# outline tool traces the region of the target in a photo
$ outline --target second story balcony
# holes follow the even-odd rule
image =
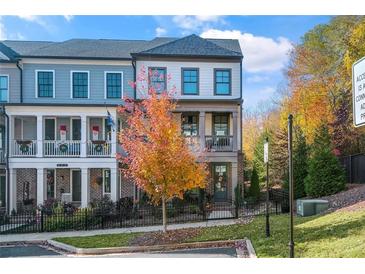
[[[111,140],[116,134],[107,123],[105,117],[89,117],[82,119],[79,117],[43,117],[37,121],[37,117],[14,117],[14,122],[13,137],[11,141],[11,157],[48,157],[52,158],[73,157],[112,157],[115,153],[116,141],[112,142]]]

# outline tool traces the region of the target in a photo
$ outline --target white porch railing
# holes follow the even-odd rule
[[[13,140],[12,143],[12,156],[19,157],[25,157],[23,156],[29,157],[33,157],[36,155],[37,141],[35,140]]]
[[[111,141],[88,141],[87,144],[87,156],[90,157],[103,157],[110,156],[111,154]]]
[[[70,140],[60,141],[62,140],[55,140],[51,141],[43,141],[44,143],[43,150],[44,156],[59,157],[79,157],[80,155],[80,150],[81,146],[80,141]]]
[[[208,152],[220,152],[224,151],[226,152],[233,151],[233,136],[205,136],[205,147]]]

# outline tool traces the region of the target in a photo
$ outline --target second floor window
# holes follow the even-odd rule
[[[37,71],[37,96],[40,97],[54,97],[54,72],[52,71]]]
[[[185,95],[197,95],[199,91],[199,81],[198,69],[194,68],[183,68],[182,71],[182,93]]]
[[[72,97],[75,98],[88,98],[89,96],[89,73],[87,72],[72,72]]]
[[[6,102],[8,101],[9,87],[9,77],[4,75],[0,75],[0,101],[2,102]]]
[[[215,69],[214,78],[215,76],[215,95],[230,95],[231,93],[231,70],[227,69]]]
[[[121,98],[122,94],[122,73],[118,72],[107,72],[106,75],[106,98]]]
[[[182,122],[181,124],[182,128],[182,132],[184,136],[198,136],[198,115],[196,114],[182,114],[182,118],[181,116]]]
[[[161,93],[164,91],[166,91],[166,68],[159,68],[153,67],[148,69],[150,70],[148,71],[149,75],[149,87],[154,89],[156,93]]]

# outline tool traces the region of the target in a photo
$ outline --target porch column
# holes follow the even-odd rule
[[[237,172],[238,174],[237,162],[232,162],[231,165],[232,168],[231,169],[232,174],[231,174],[232,194],[232,200],[236,199],[235,198],[235,189],[237,185],[238,179]]]
[[[233,151],[237,151],[237,147],[238,133],[238,114],[237,112],[233,112],[232,114],[233,122],[233,141],[232,145]]]
[[[88,207],[90,200],[90,192],[89,175],[88,168],[82,168],[81,171],[81,207],[84,208]]]
[[[43,118],[41,115],[37,115],[37,150],[36,157],[43,157]]]
[[[205,119],[206,113],[201,111],[199,114],[199,130],[200,142],[200,146],[202,151],[205,150]]]
[[[111,200],[114,202],[118,201],[119,197],[119,182],[117,174],[117,168],[112,168],[110,169],[110,173],[111,191]]]
[[[86,115],[82,115],[81,118],[81,138],[80,153],[80,157],[86,157],[87,153],[87,119]]]
[[[111,136],[111,157],[114,158],[116,154],[117,139],[118,127],[118,123],[117,118],[114,114],[116,113],[112,113],[112,118],[115,123],[115,127],[116,128],[112,129]]]
[[[16,185],[17,185],[16,173],[16,169],[11,168],[9,171],[9,195],[7,203],[8,207],[8,213],[10,214],[12,210],[16,210],[16,205],[17,201],[16,197],[17,197],[16,189],[17,189]]]
[[[45,199],[45,187],[44,169],[42,168],[37,168],[37,205],[43,204]]]

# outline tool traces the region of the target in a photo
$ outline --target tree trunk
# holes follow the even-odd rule
[[[162,197],[162,213],[163,217],[162,215],[163,219],[163,232],[166,232],[167,230],[167,224],[166,209],[166,204],[165,197]]]

